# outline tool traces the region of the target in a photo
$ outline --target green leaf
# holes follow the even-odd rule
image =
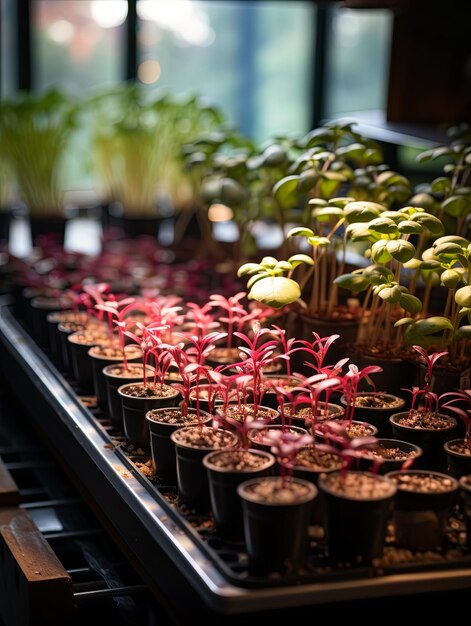
[[[392,304],[399,302],[401,295],[401,291],[396,284],[395,286],[380,288],[378,289],[377,294],[380,298],[389,303]]]
[[[403,220],[398,223],[398,229],[401,233],[408,234],[420,234],[423,230],[422,226],[418,223],[411,220]]]
[[[467,285],[459,289],[455,293],[455,301],[459,306],[468,308],[471,307],[471,286]]]
[[[463,237],[456,235],[448,235],[438,238],[434,243],[434,245],[439,245],[443,243],[453,243],[457,244],[463,248],[467,248],[470,244],[469,240]]]
[[[250,290],[255,283],[259,280],[260,280],[273,275],[269,272],[267,271],[263,271],[265,272],[258,273],[250,277],[248,281],[247,282],[247,289]]]
[[[415,322],[414,318],[410,317],[405,317],[400,319],[395,322],[394,327],[406,326],[407,325],[414,324]]]
[[[245,263],[238,269],[237,274],[238,277],[242,277],[244,276],[253,274],[262,270],[263,269],[261,265],[260,264],[252,263]]]
[[[382,216],[371,220],[368,224],[368,229],[378,232],[382,234],[394,235],[398,234],[398,228],[395,222],[388,218],[383,218]]]
[[[338,218],[342,218],[344,213],[342,209],[337,207],[330,207],[317,208],[312,211],[312,217],[319,221],[329,221],[330,218],[334,217]]]
[[[443,192],[447,194],[451,188],[451,183],[449,178],[443,177],[439,177],[432,181],[431,189],[434,193],[438,193]]]
[[[260,263],[264,268],[267,268],[272,269],[277,265],[278,261],[275,257],[270,256],[267,256],[263,257]]]
[[[402,293],[399,302],[402,308],[407,311],[413,315],[417,315],[422,309],[422,303],[419,298],[408,293]]]
[[[452,242],[445,242],[438,244],[435,242],[433,246],[433,252],[437,257],[442,256],[449,256],[453,258],[459,255],[463,255],[463,250],[460,245]]]
[[[382,239],[373,244],[371,251],[371,258],[374,263],[378,263],[385,264],[391,260],[392,256],[389,252],[387,246],[388,240]]]
[[[343,215],[343,210],[347,204],[348,204],[355,201],[356,200],[352,197],[337,197],[333,198],[331,198],[328,202],[329,206],[337,207],[342,209],[342,213]]]
[[[447,269],[441,273],[440,278],[442,285],[450,289],[455,289],[457,285],[461,281],[462,277],[461,273],[453,269]]]
[[[288,261],[286,261],[282,260],[277,263],[274,269],[274,271],[278,273],[291,271],[293,268],[292,264]]]
[[[471,339],[471,325],[464,325],[459,327],[456,331],[453,336],[454,339],[459,340],[464,339],[468,340]]]
[[[377,217],[386,209],[380,204],[368,201],[357,201],[347,204],[345,207],[344,213],[346,218],[349,223],[358,222],[368,222]]]
[[[422,263],[422,261],[416,258],[411,259],[405,263],[403,265],[404,268],[412,270],[416,270],[420,268]]]
[[[367,289],[369,285],[369,281],[363,278],[360,274],[346,274],[336,277],[333,282],[337,285],[341,287],[349,290],[355,293],[359,293]]]
[[[470,212],[471,208],[471,201],[468,197],[457,195],[455,195],[448,198],[442,203],[442,207],[447,215],[455,217],[460,217],[466,215]]]
[[[419,345],[423,347],[429,347],[439,342],[444,333],[448,330],[453,330],[453,326],[448,318],[437,316],[418,320],[408,326],[404,334],[404,340],[409,345]]]
[[[302,236],[309,237],[314,236],[314,231],[306,227],[295,227],[291,229],[290,229],[285,237],[290,238],[296,236]]]
[[[297,301],[301,295],[301,291],[299,285],[294,280],[280,276],[268,277],[258,281],[253,285],[249,293],[248,297],[258,301],[268,306],[275,308],[279,308]]]
[[[314,260],[310,256],[303,254],[296,254],[291,256],[288,260],[288,261],[292,266],[294,268],[301,264],[301,263],[305,263],[309,265],[314,265]]]
[[[394,240],[387,242],[387,250],[393,258],[401,263],[405,263],[414,257],[416,251],[414,245],[408,241],[400,239],[398,240]]]
[[[299,176],[298,182],[296,188],[298,192],[302,194],[306,194],[314,188],[316,184],[319,179],[319,175],[317,171],[313,169],[309,169],[302,172]]]
[[[325,237],[319,236],[314,235],[314,236],[308,238],[308,243],[316,247],[327,247],[331,245],[332,244],[331,240]]]
[[[300,177],[293,175],[283,178],[274,185],[273,190],[273,195],[281,208],[286,209],[291,209],[298,205],[300,198],[297,189],[299,178]]]
[[[346,159],[357,160],[357,161],[363,158],[365,150],[365,146],[360,143],[352,143],[350,145],[338,148],[336,151],[336,155],[342,157]]]
[[[431,234],[436,235],[441,235],[444,231],[444,227],[442,223],[439,219],[432,215],[425,212],[417,213],[411,216],[411,220],[416,221],[420,224],[425,227],[429,230]]]
[[[262,155],[263,161],[263,165],[267,167],[275,167],[283,165],[287,158],[286,150],[277,144],[273,144],[265,149]]]

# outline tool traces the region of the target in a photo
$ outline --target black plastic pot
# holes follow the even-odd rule
[[[261,500],[253,490],[261,481],[270,481],[280,485],[282,479],[277,476],[269,476],[250,479],[241,483],[237,488],[237,492],[242,500],[242,505],[245,541],[248,555],[250,568],[254,571],[266,574],[274,572],[295,572],[305,564],[307,555],[308,537],[308,529],[313,501],[317,497],[318,490],[312,483],[295,477],[285,483],[287,489],[291,483],[300,485],[303,490],[303,494],[283,503],[279,501]]]
[[[102,370],[109,364],[122,362],[122,355],[115,357],[109,357],[93,353],[94,348],[93,347],[89,349],[88,354],[91,360],[94,393],[96,397],[98,408],[107,413],[109,412],[106,377]],[[127,361],[130,363],[137,363],[142,360],[142,354],[139,349],[134,351],[136,353],[133,357],[133,352],[128,348],[126,348]]]
[[[162,219],[157,213],[157,207],[155,207],[155,215],[149,215],[146,214],[133,216],[125,215],[121,206],[119,203],[111,203],[108,208],[108,212],[110,221],[110,225],[121,230],[126,237],[130,238],[134,238],[145,235],[158,239],[159,231]]]
[[[79,393],[91,396],[94,392],[92,363],[88,353],[92,346],[98,345],[99,341],[95,341],[91,343],[81,343],[74,340],[75,333],[71,333],[66,337],[69,344],[72,374],[78,387]]]
[[[121,385],[118,389],[118,393],[121,398],[122,406],[123,428],[125,437],[128,442],[147,451],[150,449],[150,438],[149,429],[146,418],[146,413],[153,409],[176,406],[180,396],[178,389],[172,389],[173,395],[158,397],[160,396],[139,397],[127,394],[130,385],[140,384],[141,381]],[[171,387],[167,385],[164,387]]]
[[[409,413],[401,412],[391,415],[390,420],[394,438],[403,441],[407,441],[420,447],[423,452],[420,463],[424,469],[436,471],[442,471],[444,467],[445,456],[443,447],[445,442],[450,439],[457,424],[455,419],[445,415],[441,415],[444,419],[448,420],[450,425],[448,428],[432,430],[433,429],[422,429],[405,426],[398,423],[399,419]]]
[[[203,462],[208,474],[209,488],[211,505],[217,530],[222,536],[239,539],[243,537],[243,524],[241,499],[237,492],[238,485],[250,478],[269,475],[272,471],[275,463],[275,457],[271,454],[262,450],[248,449],[236,449],[233,453],[241,456],[248,452],[263,459],[264,463],[260,467],[254,468],[230,469],[218,466],[217,461],[225,451],[214,451],[204,456]]]
[[[460,477],[459,483],[461,500],[461,506],[463,513],[466,526],[466,540],[468,551],[471,551],[471,474]]]
[[[30,303],[31,309],[30,313],[32,324],[32,329],[36,342],[47,351],[51,352],[49,325],[47,318],[49,313],[61,311],[70,308],[70,302],[61,298],[51,298],[38,296],[32,299]]]
[[[392,510],[393,500],[396,489],[394,484],[388,478],[366,472],[345,472],[344,477],[352,476],[361,480],[362,476],[387,483],[384,495],[375,498],[361,497],[354,493],[342,493],[332,489],[328,482],[329,476],[335,476],[342,482],[342,476],[339,471],[319,478],[318,487],[325,494],[327,505],[327,538],[329,555],[334,563],[367,564],[382,555],[385,542],[388,521]]]
[[[387,477],[394,481],[415,475],[436,476],[450,482],[450,488],[446,491],[431,491],[427,492],[413,491],[402,488],[398,482],[394,503],[394,521],[396,529],[396,541],[398,545],[413,550],[420,551],[435,550],[440,547],[445,533],[445,529],[449,511],[458,490],[458,481],[451,476],[437,472],[422,470],[408,470],[388,473]]]
[[[59,358],[59,362],[65,373],[71,376],[73,375],[72,358],[72,346],[67,337],[77,330],[83,330],[87,324],[78,323],[71,328],[67,325],[66,327],[62,322],[57,325],[57,327],[59,350],[60,355]]]
[[[4,245],[5,247],[8,245],[10,238],[10,227],[12,215],[11,209],[4,207],[0,207],[0,250]]]
[[[153,469],[160,476],[172,484],[176,484],[176,460],[175,445],[171,438],[171,433],[180,428],[189,425],[197,425],[198,421],[196,417],[196,409],[188,408],[188,419],[181,419],[179,423],[174,424],[163,421],[159,421],[159,412],[169,411],[167,407],[150,410],[145,416],[148,424],[150,435],[150,440]],[[204,411],[200,411],[200,421],[205,424],[211,421],[212,417],[210,414]],[[174,410],[181,414],[181,410],[176,406]]]
[[[331,467],[320,467],[318,468],[299,465],[294,465],[293,470],[293,476],[309,481],[317,487],[318,485],[319,477],[323,474],[338,471],[341,467],[340,458],[338,464],[332,463]],[[320,489],[317,496],[313,502],[310,525],[320,526],[325,529],[326,524],[327,505],[325,495]]]
[[[444,446],[444,450],[446,454],[445,472],[456,478],[466,475],[471,474],[471,454],[463,454],[458,451],[452,449],[452,444],[462,444],[464,440],[462,439],[456,439],[445,442]]]
[[[378,436],[384,438],[388,438],[392,437],[392,431],[391,424],[389,420],[390,416],[401,411],[405,405],[405,400],[401,397],[388,393],[366,392],[360,392],[358,396],[372,396],[376,397],[381,396],[387,400],[393,401],[395,400],[399,403],[393,407],[378,408],[374,407],[359,406],[355,406],[354,411],[355,419],[370,423],[376,427],[378,431]],[[347,398],[343,395],[340,399],[342,406],[347,408]]]
[[[175,445],[178,494],[182,501],[197,512],[208,512],[211,507],[207,470],[203,464],[203,459],[207,453],[217,449],[235,447],[239,441],[237,435],[221,428],[217,432],[224,438],[224,442],[217,446],[208,445],[195,447],[178,436],[189,428],[199,428],[190,426],[175,430],[170,437]]]
[[[413,363],[401,358],[392,357],[388,358],[375,355],[371,355],[360,352],[353,358],[360,370],[371,365],[377,365],[382,368],[382,372],[375,373],[371,377],[376,389],[380,392],[384,392],[401,397],[404,388],[409,388],[411,380],[415,380],[415,367]],[[371,387],[365,388],[360,391],[371,391]]]
[[[135,367],[131,364],[131,369],[126,376],[118,375],[113,374],[114,367],[122,365],[122,363],[116,363],[105,366],[102,371],[105,379],[107,398],[108,410],[111,423],[114,428],[119,431],[123,431],[123,413],[121,397],[118,392],[118,388],[123,385],[142,380],[143,372],[143,366]],[[153,368],[147,365],[147,370],[150,375],[153,374]]]

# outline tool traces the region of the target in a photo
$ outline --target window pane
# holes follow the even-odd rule
[[[137,6],[139,21],[138,39],[139,53],[138,77],[152,89],[159,88],[181,95],[196,94],[205,96],[222,109],[226,116],[248,136],[261,140],[280,132],[305,132],[309,129],[311,114],[309,99],[310,95],[311,58],[315,13],[312,3],[292,1],[224,2],[201,2],[185,0],[174,0],[170,2],[155,2],[151,0],[138,0]]]
[[[35,88],[42,89],[56,85],[76,91],[115,82],[120,80],[124,61],[123,45],[124,23],[127,13],[127,2],[123,0],[39,0],[35,0],[32,4],[33,57],[33,82]]]
[[[82,99],[97,88],[119,82],[122,78],[125,56],[125,29],[124,24],[127,14],[127,0],[35,0],[32,4],[32,29],[33,87],[40,91],[55,86]],[[62,175],[62,186],[68,190],[96,188],[95,169],[90,160],[91,124],[87,119],[81,119],[77,130],[72,137],[64,161]]]
[[[0,55],[1,63],[0,74],[1,78],[0,93],[2,97],[10,95],[16,88],[16,24],[15,26],[16,13],[15,0],[0,0],[0,26],[1,30],[0,34],[1,46]]]
[[[331,10],[330,28],[327,39],[329,43],[327,54],[325,117],[330,118],[340,117],[346,114],[364,111],[386,111],[388,68],[393,16],[389,10],[352,10],[336,7]]]

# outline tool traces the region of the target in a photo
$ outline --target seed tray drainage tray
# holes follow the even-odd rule
[[[385,576],[407,572],[429,571],[471,566],[471,555],[465,552],[465,526],[458,507],[448,519],[446,537],[440,550],[414,554],[410,551],[394,546],[393,526],[389,526],[386,547],[383,557],[370,566],[364,566],[335,563],[329,560],[323,538],[317,539],[319,528],[310,527],[314,536],[311,540],[306,566],[301,570],[283,573],[277,572],[259,574],[249,571],[248,558],[243,541],[230,540],[220,536],[217,532],[211,512],[205,514],[195,513],[179,501],[176,485],[165,484],[159,476],[151,473],[151,458],[147,453],[137,454],[126,443],[122,434],[111,429],[105,415],[93,410],[91,412],[100,425],[109,435],[118,455],[150,493],[161,502],[168,512],[183,529],[188,532],[226,578],[235,585],[246,587],[275,587],[288,584],[297,585],[308,583],[349,580]]]
[[[26,383],[31,384],[37,401],[49,409],[51,423],[41,424],[41,415],[35,417],[38,425],[50,435],[53,446],[62,446],[62,457],[72,465],[76,456],[81,463],[84,483],[132,546],[150,577],[163,576],[152,558],[153,542],[167,554],[183,577],[187,579],[206,604],[218,611],[235,614],[247,611],[320,604],[334,601],[376,597],[404,593],[471,587],[471,554],[466,553],[464,545],[465,531],[458,509],[449,520],[447,536],[441,551],[414,555],[395,547],[391,534],[383,558],[371,566],[342,566],[329,562],[322,539],[312,538],[308,561],[303,571],[262,575],[249,571],[244,542],[230,542],[218,535],[211,515],[196,515],[179,503],[176,486],[159,483],[159,477],[150,475],[150,456],[129,449],[122,434],[112,430],[107,417],[94,408],[92,398],[79,398],[74,389],[74,382],[65,380],[50,361],[14,319],[7,306],[0,306],[0,344],[13,358],[11,376],[23,377],[16,385],[24,393]],[[122,521],[116,510],[118,504],[133,523]],[[143,538],[140,544],[133,540],[140,532]]]

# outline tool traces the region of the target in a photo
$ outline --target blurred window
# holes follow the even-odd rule
[[[238,2],[174,0],[170,2],[156,2],[152,0],[138,0],[138,79],[152,89],[163,89],[178,94],[202,94],[222,109],[233,123],[245,134],[257,140],[265,140],[277,133],[296,132],[303,133],[309,131],[311,120],[312,62],[313,40],[315,29],[315,7],[312,2],[266,0],[257,2],[248,0]]]

